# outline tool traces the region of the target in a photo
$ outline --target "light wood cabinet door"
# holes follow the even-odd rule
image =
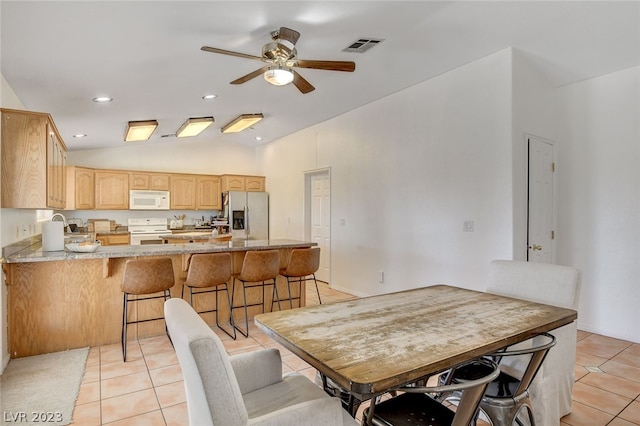
[[[238,175],[223,175],[221,178],[222,187],[222,191],[245,191],[245,177]]]
[[[129,174],[129,190],[148,190],[149,188],[150,175],[147,173],[133,173],[133,172]]]
[[[247,176],[245,179],[245,191],[264,192],[265,190],[265,177],[253,176]]]
[[[261,176],[233,175],[221,175],[221,181],[222,191],[240,191],[265,192],[265,177]]]
[[[168,174],[159,174],[153,173],[150,174],[149,185],[149,190],[161,190],[170,191],[170,178]]]
[[[196,210],[196,175],[190,175],[172,174],[170,177],[170,208],[177,210]]]
[[[66,152],[59,138],[52,122],[48,121],[47,126],[47,193],[48,199],[47,206],[53,208],[64,209],[66,204]]]
[[[67,195],[66,210],[91,210],[95,208],[95,174],[93,169],[73,166],[67,166]]]
[[[2,130],[1,143],[1,207],[6,208],[32,208],[36,209],[57,208],[64,208],[66,203],[66,148],[48,114],[17,110],[0,109]]]
[[[95,170],[95,209],[120,210],[129,208],[129,173],[126,172]]]
[[[221,178],[217,176],[212,176],[202,175],[197,177],[197,193],[196,208],[199,210],[222,210],[221,192],[222,194],[221,185]]]
[[[129,176],[130,182],[130,190],[163,190],[167,191],[170,190],[169,175],[167,174],[137,172],[130,172]]]
[[[124,234],[96,234],[96,240],[99,240],[103,246],[124,245],[130,245],[130,233]]]

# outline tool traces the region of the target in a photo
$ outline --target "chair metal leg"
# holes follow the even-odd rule
[[[290,277],[286,277],[287,279],[287,283],[288,293],[290,304],[290,308],[293,309],[293,301],[291,289],[291,282]]]
[[[123,362],[126,362],[126,351],[127,341],[126,343],[127,335],[127,316],[128,298],[127,293],[123,293],[123,320],[122,327],[121,339],[123,358]]]
[[[279,311],[282,311],[280,300],[277,287],[277,281],[275,277],[273,280],[273,292],[275,295],[277,303],[278,303]],[[272,297],[272,302],[271,311],[273,311],[273,294]]]
[[[215,293],[216,303],[215,318],[217,327],[221,329],[224,332],[235,340],[237,339],[236,330],[232,314],[230,317],[230,321],[231,329],[233,332],[233,336],[230,332],[223,328],[219,322],[219,316],[218,311],[219,313],[218,298],[218,290],[216,286]],[[228,285],[224,284],[225,286],[224,291],[227,296],[227,302],[231,308],[232,305],[229,293]]]
[[[319,303],[320,304],[322,304],[321,298],[320,294],[319,289],[315,275],[315,274],[316,273],[312,274],[316,289],[317,295],[318,295]]]

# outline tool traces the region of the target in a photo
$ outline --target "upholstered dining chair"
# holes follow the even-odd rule
[[[486,292],[577,310],[581,278],[578,270],[568,266],[509,260],[493,260],[490,265],[489,281]],[[550,332],[556,339],[556,345],[549,353],[540,370],[528,389],[534,409],[534,415],[538,425],[555,426],[560,425],[560,418],[571,412],[572,392],[575,379],[574,367],[576,358],[577,322],[573,322]]]
[[[185,300],[176,298],[165,301],[165,315],[169,331],[184,378],[189,422],[191,426],[219,425],[230,426],[259,425],[282,426],[298,426],[357,425],[354,419],[342,408],[339,400],[330,396],[304,376],[297,373],[282,375],[282,363],[279,351],[274,348],[264,349],[232,356],[228,356],[220,339]]]

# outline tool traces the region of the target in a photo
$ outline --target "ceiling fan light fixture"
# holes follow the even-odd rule
[[[263,118],[263,114],[260,113],[256,114],[243,114],[239,116],[221,128],[222,133],[232,133],[239,132],[248,128],[259,121]]]
[[[176,133],[176,137],[190,137],[198,135],[208,127],[214,122],[214,117],[199,117],[197,118],[190,118],[185,121],[181,126]]]
[[[127,142],[148,140],[157,127],[159,123],[155,120],[147,120],[145,121],[128,121],[127,127],[124,139]]]
[[[264,79],[271,84],[277,86],[281,86],[286,85],[292,82],[294,78],[293,72],[289,69],[285,67],[277,66],[273,66],[268,69],[264,74]]]

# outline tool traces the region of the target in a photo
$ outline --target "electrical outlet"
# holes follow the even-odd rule
[[[384,283],[384,272],[383,270],[379,270],[379,283],[382,284]]]
[[[474,232],[474,221],[472,220],[465,220],[463,223],[463,232]]]

